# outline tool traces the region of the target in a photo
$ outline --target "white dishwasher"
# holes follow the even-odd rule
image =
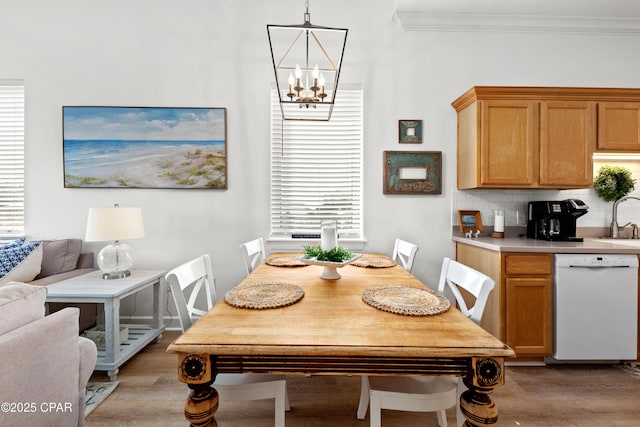
[[[638,256],[630,254],[555,254],[554,290],[555,310],[555,344],[554,359],[566,361],[576,360],[611,361],[637,359],[638,285]]]

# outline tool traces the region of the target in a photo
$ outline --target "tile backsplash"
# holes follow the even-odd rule
[[[527,226],[527,206],[529,201],[548,200],[562,200],[574,198],[584,201],[589,207],[589,212],[577,220],[577,227],[609,227],[611,220],[613,202],[607,202],[600,198],[593,189],[561,190],[459,190],[452,188],[452,226],[458,226],[458,210],[480,210],[483,225],[492,227],[494,222],[494,211],[499,209],[504,210],[505,218],[505,226]],[[629,222],[640,224],[640,201],[630,200],[619,205],[618,210],[618,224],[623,225]],[[640,160],[632,161],[594,161],[594,173],[596,173],[603,164],[624,166],[630,169],[636,181],[636,188],[631,194],[640,197]]]

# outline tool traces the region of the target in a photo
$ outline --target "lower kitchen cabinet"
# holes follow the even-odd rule
[[[488,275],[496,281],[496,286],[488,301],[481,324],[485,329],[514,349],[518,360],[536,360],[553,354],[553,253],[543,253],[498,252],[474,246],[457,243],[456,256],[457,260]]]
[[[511,254],[507,253],[503,255],[505,271],[504,279],[506,342],[516,353],[518,357],[531,357],[552,355],[553,348],[553,259],[551,254]]]

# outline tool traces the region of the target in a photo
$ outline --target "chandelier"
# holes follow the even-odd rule
[[[295,25],[267,25],[268,36],[282,115],[284,120],[305,120],[328,121],[332,115],[348,29],[332,28],[310,24],[309,4],[307,0],[303,24]]]

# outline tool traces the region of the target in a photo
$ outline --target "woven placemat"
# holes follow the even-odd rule
[[[423,289],[399,285],[382,285],[372,287],[365,289],[362,295],[362,300],[369,305],[380,310],[402,315],[413,316],[427,316],[439,314],[447,311],[450,306],[449,300],[442,296],[428,289]]]
[[[395,266],[397,263],[389,257],[373,255],[365,254],[355,261],[350,264],[358,267],[369,268],[386,268]]]
[[[304,297],[304,290],[295,284],[278,282],[259,282],[255,283],[247,283],[241,284],[232,289],[225,294],[225,301],[231,305],[239,308],[260,309],[268,309],[286,306],[296,303]]]
[[[297,256],[274,256],[267,259],[266,262],[269,265],[279,267],[307,267],[308,265],[299,260]]]

